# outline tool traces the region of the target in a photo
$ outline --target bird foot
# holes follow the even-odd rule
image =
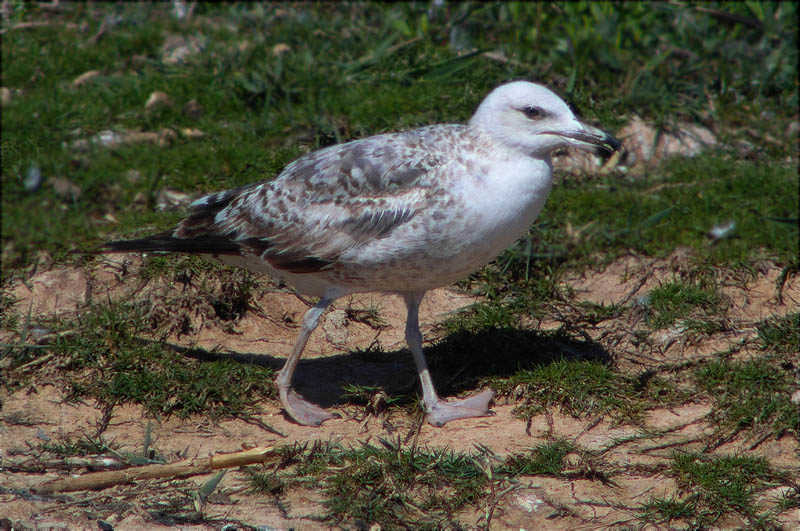
[[[448,422],[459,419],[489,416],[493,416],[495,413],[489,410],[489,402],[492,400],[494,393],[490,388],[474,396],[461,400],[450,402],[439,400],[429,409],[426,419],[428,423],[439,428]]]
[[[331,413],[320,407],[307,401],[300,395],[293,390],[287,387],[284,388],[279,386],[279,390],[281,402],[285,410],[294,420],[303,425],[312,426],[318,426],[327,420],[336,418],[340,418],[340,415]]]

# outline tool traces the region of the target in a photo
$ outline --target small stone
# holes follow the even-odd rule
[[[140,171],[136,169],[130,169],[126,174],[126,179],[131,183],[135,183],[139,181],[141,179],[142,175]]]
[[[2,102],[2,106],[6,106],[10,104],[12,100],[13,96],[11,89],[7,87],[0,87],[0,94]]]
[[[48,179],[48,183],[57,195],[62,198],[71,198],[73,201],[79,198],[81,194],[81,188],[66,178],[64,177],[52,177]]]
[[[181,191],[166,188],[159,191],[156,196],[155,207],[157,211],[170,211],[179,210],[187,206],[192,201],[191,196]]]
[[[147,195],[143,192],[137,192],[134,196],[132,201],[132,205],[139,206],[145,206],[148,204],[148,200]]]
[[[42,181],[42,177],[40,168],[34,164],[29,169],[27,173],[26,177],[24,181],[24,186],[27,192],[33,192],[37,190],[40,186]]]
[[[169,97],[165,92],[159,91],[155,91],[150,94],[145,105],[145,110],[152,111],[158,108],[166,107],[171,105],[172,103]]]
[[[73,88],[78,88],[84,85],[93,79],[101,75],[101,71],[97,70],[91,70],[86,72],[85,72],[74,79],[71,84]]]
[[[204,109],[195,98],[184,105],[182,109],[182,112],[189,117],[195,120],[200,119],[204,114]]]
[[[796,390],[792,395],[791,398],[791,402],[797,405],[800,405],[800,390]]]
[[[94,143],[99,144],[104,147],[110,147],[115,146],[122,143],[124,139],[122,135],[114,131],[110,130],[104,130],[99,133],[92,139]]]
[[[29,332],[30,338],[37,344],[42,344],[45,342],[43,340],[49,336],[54,332],[46,327],[40,326],[33,326]]]
[[[274,45],[272,49],[272,54],[275,55],[280,55],[286,53],[290,51],[290,47],[287,44],[283,43],[279,43],[275,45]]]
[[[706,148],[717,144],[718,140],[712,131],[695,123],[680,122],[671,128],[658,129],[652,125],[643,121],[640,116],[634,116],[631,121],[618,131],[617,137],[622,139],[624,151],[621,155],[621,161],[623,165],[629,168],[657,163],[665,157],[674,156],[692,157],[702,152]]]
[[[186,38],[180,35],[170,35],[166,37],[162,46],[162,61],[166,64],[172,64],[185,63],[192,56],[202,51],[206,47],[207,39],[203,36],[193,36]]]
[[[577,468],[581,464],[582,460],[579,454],[574,453],[570,453],[565,456],[564,461],[564,466],[570,469]]]
[[[205,135],[201,130],[194,128],[182,128],[180,132],[185,137],[191,139],[196,139],[201,138]]]

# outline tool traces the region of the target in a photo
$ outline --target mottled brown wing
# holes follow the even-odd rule
[[[460,126],[436,126],[420,130],[378,136],[330,147],[304,156],[289,165],[275,180],[251,185],[238,190],[209,195],[193,203],[190,215],[176,228],[175,237],[201,239],[218,238],[236,243],[244,254],[261,256],[274,267],[296,273],[308,273],[322,270],[338,260],[344,251],[374,239],[388,237],[396,228],[412,219],[429,202],[431,185],[446,158],[440,144],[459,132]]]

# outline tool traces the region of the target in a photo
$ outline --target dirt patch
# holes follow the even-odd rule
[[[286,418],[276,402],[263,402],[259,419],[275,431],[241,419],[212,421],[204,417],[154,419],[145,417],[139,406],[116,406],[110,412],[92,403],[69,403],[47,364],[25,386],[3,393],[0,456],[4,472],[0,501],[4,517],[30,526],[87,527],[87,519],[108,521],[116,529],[166,528],[174,524],[157,509],[168,499],[183,499],[209,479],[204,476],[181,482],[149,482],[69,495],[35,496],[28,490],[46,480],[93,470],[91,462],[71,464],[46,450],[47,444],[91,438],[99,433],[120,453],[141,453],[146,431],[151,433],[150,448],[171,461],[258,446],[329,441],[350,445],[395,440],[424,447],[471,452],[482,445],[501,457],[524,453],[539,444],[565,438],[596,459],[597,479],[569,476],[570,470],[586,472],[585,457],[570,454],[567,477],[524,477],[512,490],[494,493],[488,506],[459,515],[465,526],[479,526],[491,510],[492,528],[517,527],[563,529],[577,526],[610,527],[642,524],[636,517],[642,503],[654,496],[668,499],[678,488],[665,472],[674,450],[703,450],[714,437],[710,403],[694,402],[646,412],[640,425],[619,424],[604,418],[577,418],[554,411],[531,418],[530,424],[514,415],[514,401],[499,400],[493,417],[463,420],[438,429],[421,423],[421,417],[394,408],[375,416],[339,398],[344,384],[381,385],[389,390],[415,387],[416,373],[404,343],[405,307],[400,297],[369,294],[342,298],[326,313],[297,372],[297,388],[309,398],[343,415],[317,429],[298,425]],[[625,306],[623,313],[586,329],[587,334],[615,354],[618,367],[637,372],[672,360],[694,360],[733,348],[754,353],[755,323],[769,316],[783,315],[798,308],[800,281],[791,275],[783,286],[782,300],[776,295],[780,269],[767,263],[751,278],[719,282],[733,328],[700,337],[681,329],[649,331],[635,312],[635,299],[685,272],[686,255],[680,251],[665,261],[633,256],[623,257],[602,271],[581,274],[565,279],[575,295],[570,305],[584,301]],[[279,368],[293,344],[308,302],[265,280],[251,300],[254,310],[225,323],[190,312],[188,331],[174,331],[167,340],[181,346],[256,356]],[[111,256],[90,269],[54,269],[9,286],[6,292],[17,299],[10,311],[36,319],[78,314],[93,303],[145,296],[165,301],[182,289],[178,285],[136,283],[139,258],[121,263]],[[242,472],[229,470],[202,511],[206,522],[181,524],[183,529],[211,529],[216,518],[280,528],[326,529],[324,497],[318,490],[290,489],[277,501],[250,493]],[[765,456],[775,466],[796,470],[800,444],[792,436],[754,440],[741,435],[717,445],[716,453]],[[446,288],[428,293],[419,312],[426,341],[442,338],[437,324],[445,316],[469,306],[478,299]],[[747,523],[728,515],[715,525],[738,527]],[[788,526],[800,511],[780,513],[776,521]],[[556,320],[539,323],[542,328],[561,326]],[[568,304],[558,311],[569,320]]]
[[[570,287],[574,295],[570,302],[575,304],[585,302],[608,306],[619,305],[626,308],[618,317],[603,321],[593,328],[585,328],[586,333],[616,355],[615,360],[620,367],[639,370],[667,362],[672,363],[706,358],[721,352],[732,352],[741,358],[758,353],[754,341],[758,334],[757,324],[767,318],[783,316],[800,308],[800,275],[788,275],[782,280],[783,270],[775,264],[765,263],[757,264],[752,274],[742,274],[732,279],[728,271],[719,271],[717,277],[709,280],[715,284],[724,317],[719,317],[718,330],[710,333],[694,329],[679,320],[671,326],[661,329],[654,329],[645,322],[649,293],[654,289],[673,282],[692,282],[691,250],[678,248],[668,259],[655,259],[639,256],[624,256],[601,271],[588,270],[566,278],[564,282]],[[541,324],[546,330],[562,327],[562,320],[548,319]]]

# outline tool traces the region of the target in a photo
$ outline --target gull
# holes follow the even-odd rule
[[[457,419],[494,415],[489,406],[494,394],[491,388],[457,402],[444,400],[436,393],[423,352],[417,310],[426,291],[458,281],[486,264],[525,233],[544,206],[553,182],[550,153],[563,147],[614,152],[620,144],[612,135],[579,121],[563,100],[544,86],[525,81],[515,81],[498,86],[485,97],[467,124],[440,124],[356,140],[310,152],[291,163],[275,178],[204,196],[191,204],[186,218],[169,230],[145,238],[105,243],[104,252],[176,252],[200,254],[285,282],[301,294],[318,297],[318,302],[305,313],[296,343],[275,381],[284,411],[299,424],[316,426],[338,416],[310,403],[290,387],[292,378],[309,336],[318,324],[321,316],[334,300],[353,293],[388,292],[402,295],[408,310],[404,336],[414,359],[421,384],[427,423],[437,427]]]

